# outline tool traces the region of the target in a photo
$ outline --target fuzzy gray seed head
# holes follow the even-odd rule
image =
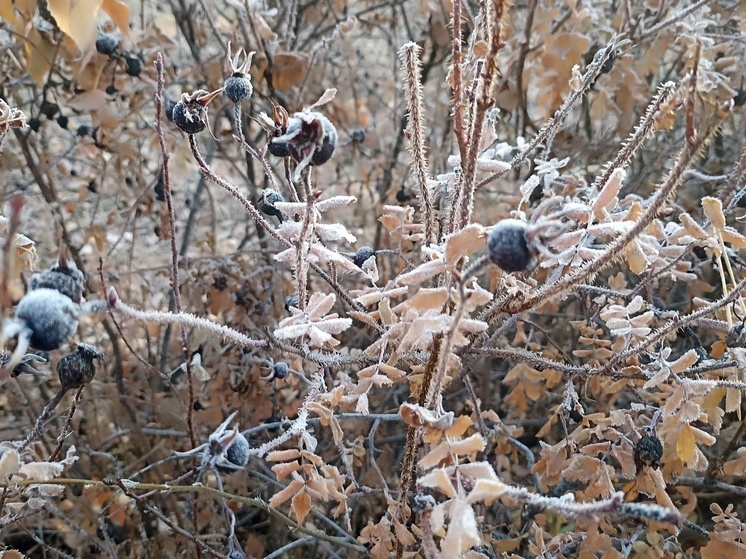
[[[32,347],[45,351],[51,351],[59,348],[73,336],[77,330],[80,308],[71,298],[57,290],[43,287],[28,292],[21,300],[16,309],[15,318],[24,324]]]
[[[29,285],[30,291],[44,288],[53,289],[68,297],[75,303],[81,303],[84,284],[84,275],[72,261],[68,261],[63,264],[58,264],[49,269],[34,275],[31,279]]]

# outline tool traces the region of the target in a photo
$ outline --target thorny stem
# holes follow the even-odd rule
[[[578,99],[588,91],[600,73],[602,66],[617,48],[621,45],[615,36],[604,49],[596,54],[593,61],[587,68],[582,80],[582,86],[577,90],[572,90],[561,106],[532,139],[529,144],[513,157],[508,167],[497,172],[484,179],[476,185],[475,190],[479,190],[510,171],[518,167],[538,146],[543,144],[546,140],[554,135]]]
[[[461,160],[465,159],[467,155],[467,147],[464,128],[463,95],[463,80],[461,62],[461,57],[462,53],[461,48],[461,0],[454,0],[452,4],[452,16],[451,23],[453,36],[452,45],[452,56],[451,67],[453,82],[453,126]]]
[[[414,174],[419,190],[419,200],[425,226],[425,245],[429,244],[434,240],[435,226],[435,215],[428,184],[428,166],[425,151],[425,132],[423,119],[422,100],[421,69],[419,55],[421,48],[415,43],[407,43],[399,51],[404,75],[409,119],[410,149],[414,167]]]
[[[655,123],[656,116],[664,104],[668,102],[675,90],[676,84],[670,81],[661,85],[658,92],[652,101],[648,106],[642,118],[628,139],[617,153],[614,159],[605,166],[604,172],[597,176],[593,184],[594,190],[599,191],[607,183],[611,175],[615,169],[626,167],[645,139],[653,132]]]
[[[737,299],[746,286],[746,280],[742,280],[738,285],[734,286],[730,293],[721,299],[683,317],[674,316],[670,322],[665,326],[636,344],[625,351],[614,355],[610,360],[603,370],[608,371],[633,356],[639,353],[651,345],[656,343],[664,338],[671,333],[708,315],[713,313],[719,309],[729,305]]]
[[[475,111],[470,119],[468,135],[470,139],[466,157],[461,163],[462,171],[458,181],[458,189],[455,195],[453,211],[456,217],[451,219],[450,228],[451,232],[461,229],[467,225],[470,221],[473,208],[477,162],[483,130],[484,120],[488,110],[494,103],[493,92],[495,78],[498,72],[497,65],[497,55],[504,45],[502,38],[502,22],[504,14],[505,4],[504,0],[487,0],[484,4],[484,11],[487,40],[490,47],[490,51],[486,58],[480,75],[476,94]]]
[[[219,325],[211,321],[189,313],[176,313],[157,311],[141,311],[129,306],[120,299],[115,289],[110,286],[107,290],[107,299],[111,308],[123,315],[142,322],[165,324],[177,324],[207,330],[219,337],[226,339],[242,347],[257,349],[268,347],[268,342],[264,340],[255,340],[250,338],[230,327]]]
[[[307,300],[308,262],[306,257],[313,237],[315,225],[315,211],[313,206],[314,200],[311,184],[311,174],[310,169],[306,169],[301,178],[303,184],[306,206],[300,235],[297,242],[296,251],[296,285],[299,308],[305,311]]]
[[[177,314],[181,314],[182,308],[180,293],[179,264],[179,254],[176,243],[176,219],[171,190],[169,164],[170,155],[166,146],[165,133],[162,125],[163,111],[163,98],[164,80],[163,57],[162,53],[158,52],[155,64],[157,75],[157,88],[155,98],[156,119],[155,124],[156,131],[159,141],[162,156],[163,192],[167,204],[169,219],[169,230],[172,259],[171,268],[174,308]],[[187,409],[187,426],[192,445],[196,445],[196,439],[193,421],[193,409],[195,400],[191,359],[186,328],[182,323],[181,329],[182,348],[187,370],[189,401]]]

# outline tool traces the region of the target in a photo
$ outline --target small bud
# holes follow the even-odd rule
[[[489,234],[487,241],[487,247],[490,258],[495,265],[507,272],[526,271],[530,266],[533,258],[528,245],[526,224],[516,219],[505,219],[494,226]]]

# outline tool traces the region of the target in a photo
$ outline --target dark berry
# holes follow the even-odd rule
[[[69,123],[69,119],[67,116],[61,115],[57,118],[57,122],[60,127],[66,130]]]
[[[403,185],[402,186],[397,192],[396,196],[396,200],[401,203],[405,203],[411,200],[411,195],[408,194]]]
[[[172,113],[172,121],[183,131],[188,134],[195,134],[201,132],[206,128],[207,120],[207,112],[206,107],[209,102],[223,90],[217,90],[211,93],[201,90],[199,90],[191,94],[182,94],[180,100],[174,105]]]
[[[67,354],[61,358],[57,365],[57,372],[63,389],[68,389],[79,388],[90,382],[94,378],[95,370],[94,359],[103,360],[104,356],[95,347],[88,344],[80,343],[75,351]]]
[[[158,178],[158,179],[154,187],[154,191],[156,195],[156,200],[161,202],[166,201],[165,193],[164,188],[165,187],[164,180],[163,172],[160,172]]]
[[[330,159],[337,145],[338,135],[335,127],[324,115],[314,112],[298,112],[289,119],[284,129],[284,133],[272,139],[267,149],[274,155],[280,157],[291,156],[297,162],[305,161],[310,156],[310,165],[321,165]]]
[[[186,103],[179,101],[174,106],[172,114],[172,120],[181,130],[188,134],[195,134],[203,131],[206,127],[204,109],[200,107],[191,107]]]
[[[487,240],[487,247],[490,258],[495,265],[507,272],[515,272],[527,270],[531,264],[532,256],[526,236],[527,228],[526,224],[516,219],[507,219],[500,222],[492,228]]]
[[[695,246],[692,250],[692,251],[697,258],[701,260],[706,260],[707,258],[707,254],[705,248],[700,246]]]
[[[744,186],[736,193],[734,197],[735,201],[735,205],[740,208],[746,208],[746,186]]]
[[[330,122],[327,119],[324,128],[324,133],[322,145],[315,150],[312,160],[312,165],[322,165],[330,159],[336,147],[338,138],[336,130]]]
[[[34,132],[38,132],[42,124],[41,120],[37,118],[32,118],[27,121],[27,123],[30,129]]]
[[[246,466],[248,462],[250,447],[246,438],[240,433],[236,433],[235,437],[228,447],[225,452],[225,459],[235,467],[228,466],[218,467],[218,470],[222,473],[231,473]]]
[[[283,158],[291,156],[292,150],[290,144],[274,139],[270,141],[268,147],[268,151],[274,156]]]
[[[375,251],[371,247],[363,246],[356,253],[353,259],[353,263],[357,266],[360,267],[370,258],[375,255]]]
[[[112,56],[116,51],[118,49],[119,43],[118,39],[113,34],[107,33],[100,33],[96,41],[96,48],[98,52],[104,55],[108,56]]]
[[[92,129],[90,126],[82,125],[80,126],[79,126],[76,133],[79,137],[83,137],[92,135]]]
[[[291,307],[298,308],[299,308],[299,302],[298,298],[296,294],[292,294],[288,296],[287,295],[285,302],[285,309],[289,312]]]
[[[740,107],[746,104],[746,90],[742,87],[737,90],[736,94],[733,99],[734,105]]]
[[[268,215],[277,217],[281,223],[283,221],[282,212],[274,205],[278,202],[284,202],[284,198],[281,193],[276,190],[267,188],[262,191],[260,201],[260,210],[264,213]]]
[[[746,337],[744,334],[744,322],[737,324],[736,323],[733,327],[728,333],[726,337],[726,344],[729,348],[746,347]]]
[[[358,129],[351,132],[350,137],[353,142],[359,144],[365,142],[366,136],[365,130],[361,129]]]
[[[281,361],[274,364],[272,371],[272,377],[276,379],[283,379],[287,377],[290,371],[289,366],[284,362]]]
[[[142,61],[137,57],[130,57],[125,55],[124,59],[126,66],[126,73],[131,76],[135,77],[139,77],[142,70]]]
[[[634,460],[639,472],[645,466],[649,466],[653,468],[657,468],[663,451],[660,440],[654,436],[646,434],[636,443],[634,450]]]
[[[59,111],[59,106],[55,103],[46,100],[41,103],[40,109],[40,113],[46,116],[50,120],[54,118]]]
[[[224,90],[226,95],[233,103],[238,104],[252,95],[253,91],[253,87],[249,76],[241,73],[233,73],[224,83]]]
[[[112,84],[111,83],[105,90],[106,94],[110,95],[114,95],[118,93],[119,90]]]

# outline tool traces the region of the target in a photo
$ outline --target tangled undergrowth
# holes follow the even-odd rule
[[[439,557],[720,558],[746,555],[744,515],[746,320],[743,214],[746,177],[744,61],[746,10],[741,2],[525,2],[424,0],[307,2],[174,0],[170,2],[0,0],[0,180],[5,210],[2,220],[0,518],[0,557]]]

